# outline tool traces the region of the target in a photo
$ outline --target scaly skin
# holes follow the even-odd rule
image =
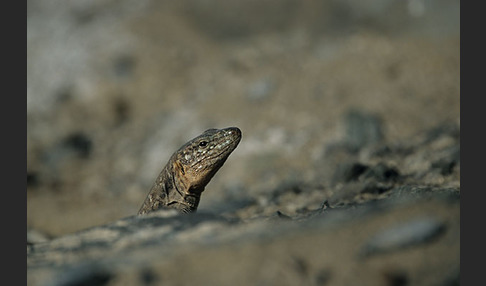
[[[201,194],[211,179],[224,163],[228,157],[237,146],[241,139],[241,130],[235,127],[231,127],[224,129],[209,129],[197,137],[191,140],[178,149],[171,157],[166,165],[157,178],[138,213],[140,215],[155,211],[161,208],[173,208],[178,210],[183,213],[195,212],[198,206]]]

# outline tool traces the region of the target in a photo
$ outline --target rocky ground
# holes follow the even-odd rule
[[[27,177],[27,285],[163,285],[360,285],[458,285],[460,244],[460,112],[459,1],[445,1],[221,1],[94,1],[72,2],[41,0],[28,2]],[[243,131],[243,140],[203,193],[198,213],[187,215],[164,211],[145,217],[134,217],[161,168],[178,147],[206,129],[236,126]]]

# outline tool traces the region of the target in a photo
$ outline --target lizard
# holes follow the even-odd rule
[[[236,127],[230,127],[222,129],[208,129],[198,136],[181,146],[170,158],[168,162],[157,177],[139,211],[137,215],[143,215],[157,210],[163,208],[172,208],[177,210],[182,213],[191,213],[196,211],[199,204],[201,194],[204,190],[206,186],[215,174],[222,166],[240,142],[242,134],[240,129]]]

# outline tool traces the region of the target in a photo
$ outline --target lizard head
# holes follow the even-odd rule
[[[230,127],[223,129],[209,129],[184,145],[175,153],[175,160],[173,160],[173,169],[178,175],[179,183],[185,186],[185,192],[193,194],[200,194],[204,189],[214,175],[221,167],[229,156],[239,143],[242,135],[240,129],[236,127]]]

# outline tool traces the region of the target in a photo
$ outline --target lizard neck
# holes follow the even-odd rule
[[[171,167],[174,166],[170,163],[162,170],[138,213],[141,214],[145,214],[163,207],[176,209],[183,213],[188,213],[196,211],[200,200],[201,192],[205,189],[199,190],[191,190],[186,179],[178,172]]]
[[[185,172],[180,169],[180,163],[175,160],[171,166],[171,171],[167,172],[168,180],[172,182],[168,187],[170,187],[167,192],[168,196],[167,205],[168,207],[177,209],[182,212],[185,213],[193,212],[197,209],[202,191],[204,191],[204,186],[195,189],[192,185],[190,181],[184,176]]]

